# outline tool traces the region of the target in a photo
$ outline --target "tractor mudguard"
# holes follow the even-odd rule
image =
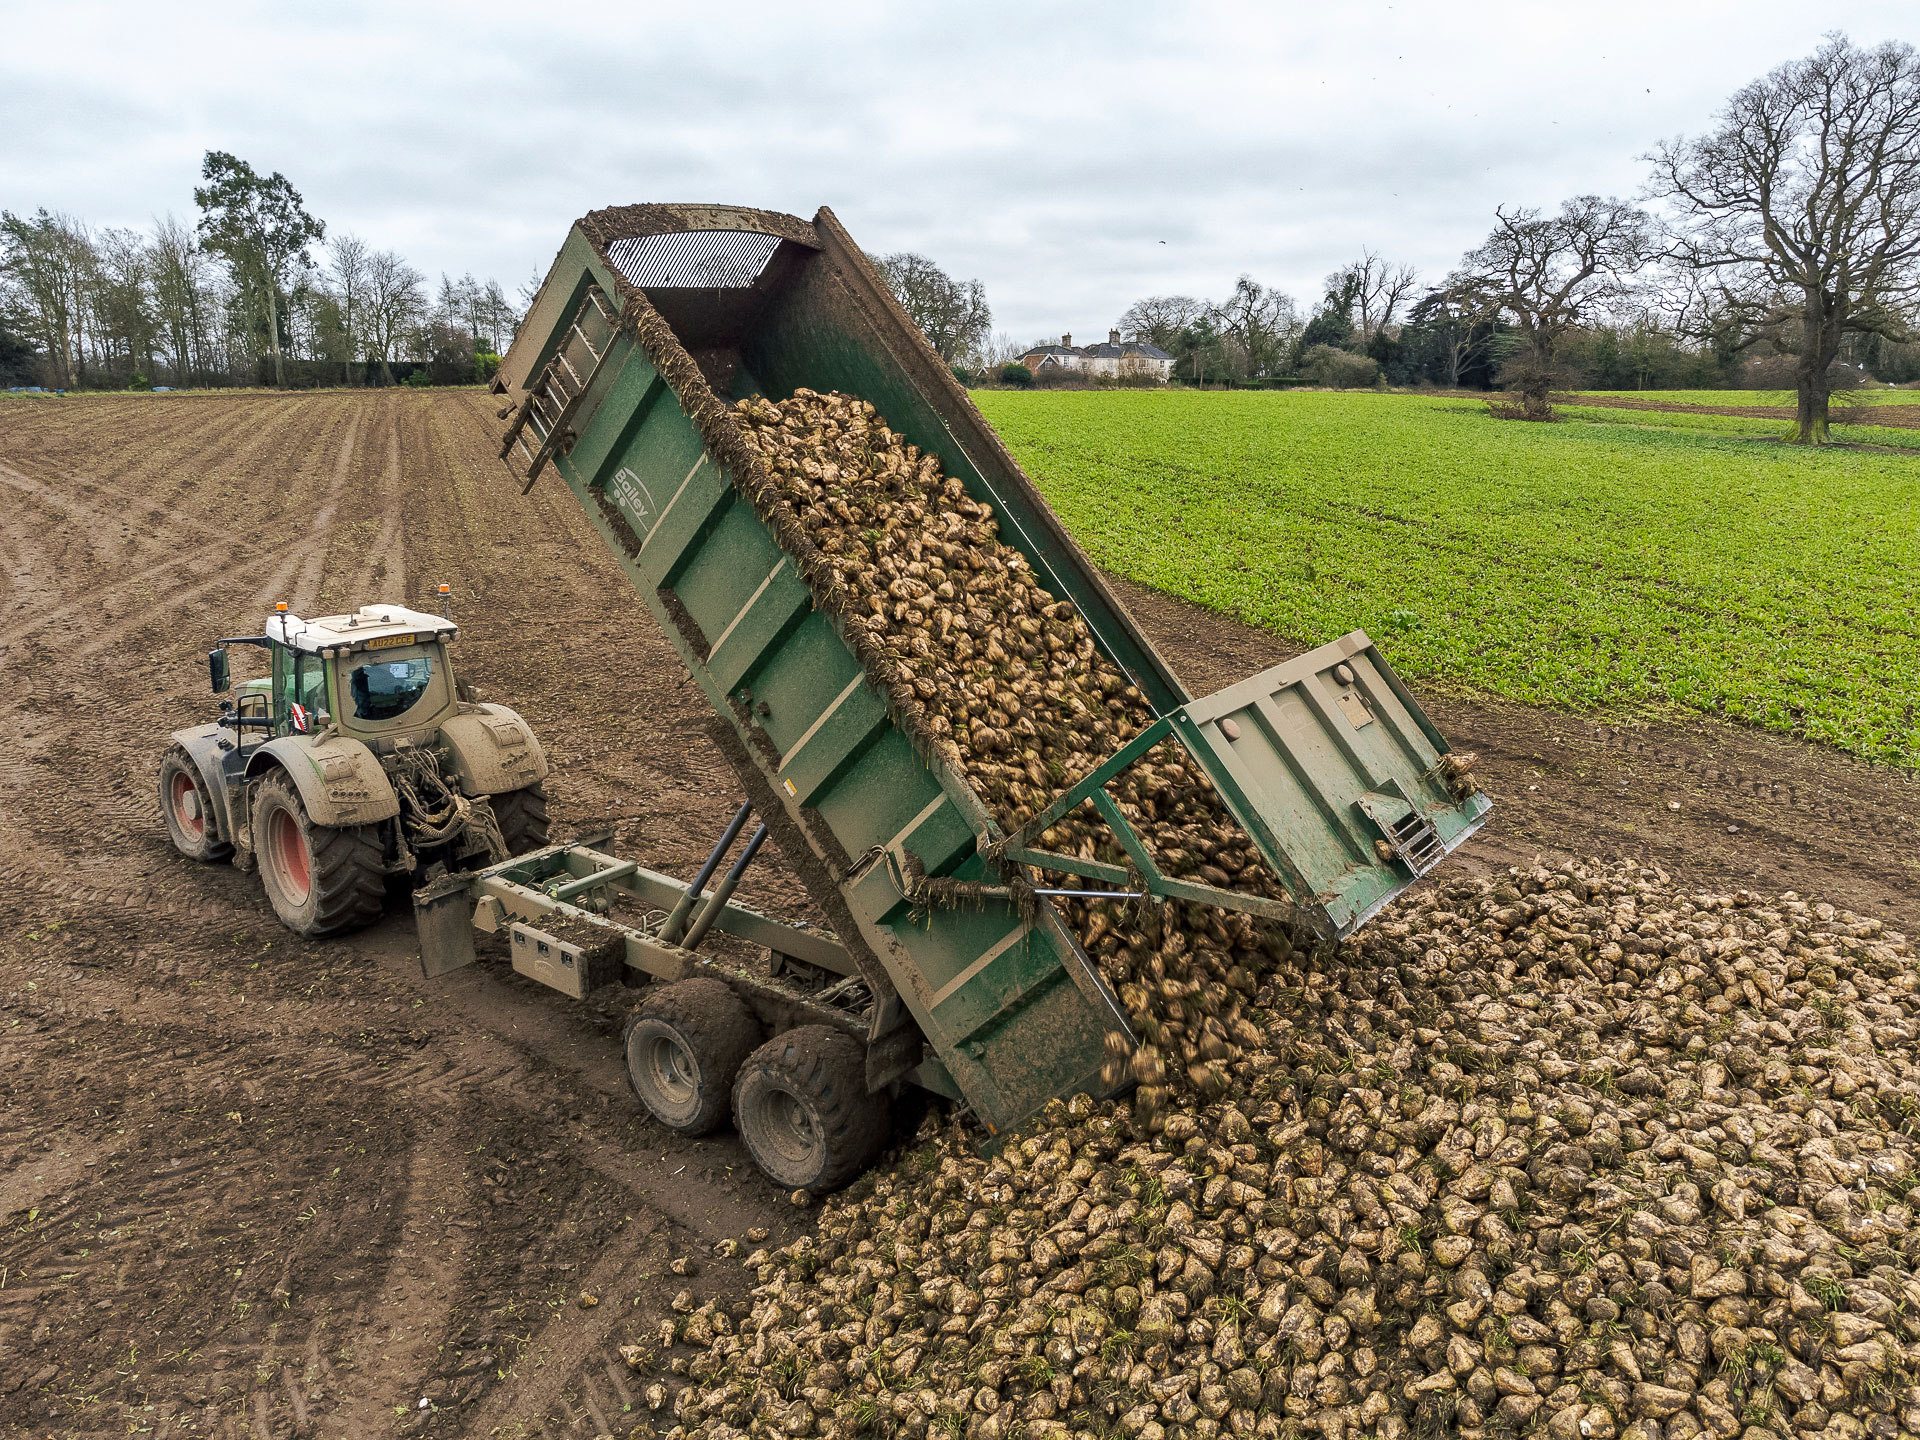
[[[219,839],[231,842],[235,829],[232,801],[223,767],[223,760],[232,748],[232,731],[216,722],[172,733],[169,739],[188,753],[213,801],[216,832]]]
[[[521,789],[543,780],[549,771],[544,751],[528,724],[513,710],[497,704],[462,704],[460,713],[441,724],[441,738],[452,753],[452,766],[463,792],[469,796],[490,795]]]
[[[249,781],[281,768],[292,778],[312,824],[333,827],[371,824],[399,814],[400,801],[374,753],[362,742],[338,735],[324,735],[314,739],[286,735],[266,742],[250,757],[246,771]]]

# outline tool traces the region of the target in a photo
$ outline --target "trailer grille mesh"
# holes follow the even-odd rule
[[[640,288],[689,288],[714,289],[748,288],[758,279],[780,242],[778,237],[745,231],[698,231],[617,239],[607,247],[607,258],[630,283]]]

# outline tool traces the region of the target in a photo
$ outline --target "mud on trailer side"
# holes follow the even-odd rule
[[[1483,823],[1491,804],[1462,779],[1445,742],[1365,635],[1356,633],[1205,699],[1193,700],[1116,600],[829,211],[812,220],[723,206],[637,206],[594,212],[573,227],[501,370],[503,457],[528,488],[551,468],[580,503],[705,694],[748,803],[700,880],[690,887],[586,846],[555,847],[420,896],[425,964],[439,972],[472,958],[471,926],[509,931],[516,967],[576,994],[627,975],[669,981],[644,998],[628,1034],[628,1074],[651,1111],[677,1129],[718,1125],[730,1107],[756,1161],[782,1184],[824,1190],[859,1172],[884,1140],[884,1092],[911,1083],[965,1101],[993,1133],[1019,1124],[1057,1094],[1102,1093],[1108,1035],[1130,1042],[1126,1014],[1046,893],[1025,888],[1035,870],[1086,887],[1139,886],[1155,899],[1207,902],[1309,927],[1331,941],[1349,933]],[[1155,722],[1013,835],[1002,830],[963,773],[914,730],[802,573],[810,554],[727,406],[749,395],[785,398],[801,388],[859,395],[986,505],[1047,590],[1073,601],[1104,654],[1151,704]],[[1104,787],[1155,743],[1184,746],[1289,893],[1288,905],[1163,875]],[[702,892],[750,808],[782,850],[833,927],[833,938],[784,925]],[[1050,819],[1086,803],[1101,814],[1134,863],[1125,867],[1046,851],[1040,841]],[[768,974],[700,952],[714,927],[768,950]],[[919,877],[968,883],[968,907],[929,905]]]

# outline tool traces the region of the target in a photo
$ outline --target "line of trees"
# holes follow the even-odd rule
[[[465,383],[488,377],[522,312],[496,280],[442,276],[437,289],[402,256],[347,233],[331,233],[281,173],[262,174],[234,155],[214,150],[204,157],[195,224],[167,215],[148,230],[93,228],[73,217],[40,209],[28,216],[0,210],[0,385],[113,388],[171,386]]]
[[[1601,388],[1711,388],[1741,382],[1796,391],[1801,443],[1827,440],[1831,391],[1869,377],[1892,383],[1920,381],[1920,57],[1905,43],[1862,48],[1835,33],[1811,56],[1779,67],[1736,92],[1704,135],[1672,139],[1646,157],[1653,174],[1640,201],[1580,194],[1551,210],[1500,207],[1491,232],[1440,282],[1422,290],[1413,271],[1369,252],[1327,277],[1324,297],[1304,319],[1290,298],[1243,275],[1225,301],[1159,295],[1138,301],[1121,316],[1120,329],[1172,352],[1177,376],[1201,383],[1279,378],[1326,385],[1423,384],[1512,390],[1515,418],[1550,418],[1550,390],[1576,382]]]

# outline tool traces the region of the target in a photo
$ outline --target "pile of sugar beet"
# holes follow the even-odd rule
[[[690,1305],[662,1328],[675,1380],[646,1390],[668,1435],[1096,1437],[1551,1435],[1563,1440],[1920,1436],[1920,1240],[1910,1197],[1920,1179],[1917,967],[1909,944],[1876,921],[1789,896],[1692,893],[1661,872],[1592,862],[1445,883],[1399,903],[1339,949],[1312,948],[1207,907],[1075,907],[1070,914],[1145,1036],[1128,1099],[1060,1101],[990,1158],[955,1119],[935,1115],[900,1155],[821,1207],[813,1235],[746,1258],[757,1282],[749,1302]],[[737,406],[795,518],[830,559],[811,573],[822,600],[869,626],[868,663],[964,767],[1005,823],[1016,824],[1144,721],[1145,707],[1097,657],[1077,619],[1027,577],[984,513],[856,399],[801,394]],[[1157,753],[1125,801],[1167,869],[1278,894],[1197,776]],[[1048,843],[1105,856],[1112,838],[1078,821]]]

